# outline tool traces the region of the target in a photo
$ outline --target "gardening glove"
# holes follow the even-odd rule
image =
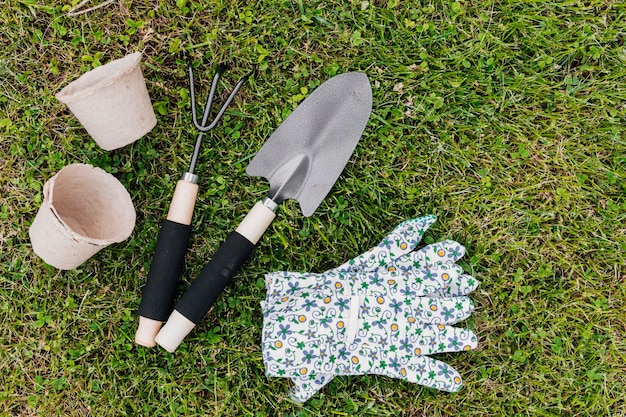
[[[449,325],[465,319],[474,308],[467,295],[478,286],[479,282],[469,275],[459,274],[461,270],[457,267],[449,274],[439,266],[453,264],[463,256],[465,249],[455,241],[446,241],[428,246],[415,252],[410,252],[416,247],[427,228],[435,222],[435,216],[428,216],[401,223],[373,249],[345,263],[341,266],[321,274],[288,272],[277,272],[266,275],[267,298],[263,305],[266,321],[273,314],[283,309],[289,312],[303,309],[309,311],[318,307],[314,300],[309,299],[299,308],[292,305],[280,305],[298,294],[308,297],[311,289],[317,291],[333,282],[327,277],[335,277],[339,280],[348,280],[349,285],[359,280],[364,288],[369,284],[365,281],[369,279],[374,286],[386,281],[397,292],[397,276],[405,278],[421,268],[431,268],[416,274],[418,283],[423,284],[422,276],[427,280],[436,280],[438,269],[442,269],[441,277],[447,278],[432,285],[425,284],[417,287],[422,296],[417,297],[415,305],[416,316],[411,319],[414,323]],[[291,398],[302,403],[331,380],[335,374],[311,373],[302,375],[298,374],[291,377],[294,387]],[[264,343],[264,351],[267,364],[272,361],[273,348],[271,343]],[[354,272],[382,271],[364,278]],[[277,376],[286,376],[286,371],[281,367],[279,359]],[[426,364],[439,364],[427,357]],[[404,294],[408,296],[413,295],[410,289],[405,289]],[[270,334],[264,331],[264,341],[270,339]],[[288,366],[294,361],[289,359],[283,362]],[[307,337],[311,337],[316,333],[312,331],[307,333]],[[279,316],[280,321],[284,320],[284,316]],[[306,321],[303,315],[299,320]],[[268,366],[268,375],[272,374]],[[283,342],[277,341],[280,346]]]
[[[264,312],[263,348],[267,374],[271,376],[283,376],[291,378],[294,384],[291,396],[294,401],[305,402],[336,375],[351,375],[371,373],[396,377],[446,391],[457,391],[462,381],[456,371],[443,363],[424,355],[470,349],[476,346],[476,336],[470,331],[449,326],[466,318],[474,308],[468,297],[445,297],[445,288],[452,284],[461,289],[474,288],[476,284],[467,282],[473,279],[455,265],[442,264],[417,269],[398,275],[395,271],[383,270],[372,273],[341,273],[317,274],[309,286],[291,285],[275,288],[269,276],[267,298],[262,304]]]

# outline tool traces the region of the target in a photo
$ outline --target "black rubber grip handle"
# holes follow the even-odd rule
[[[234,276],[249,257],[255,245],[236,231],[231,233],[217,251],[211,260],[202,270],[198,276],[179,300],[175,307],[178,312],[197,325],[202,320],[216,300],[221,294]]]
[[[146,284],[143,290],[139,311],[140,316],[159,321],[166,321],[171,313],[176,289],[181,277],[182,272],[191,234],[191,226],[178,223],[166,219],[162,225],[157,242]]]

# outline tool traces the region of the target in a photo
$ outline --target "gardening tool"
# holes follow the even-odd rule
[[[150,348],[155,345],[154,338],[171,311],[173,303],[176,287],[180,279],[191,232],[191,221],[198,191],[198,177],[194,173],[204,134],[216,126],[236,94],[252,73],[247,74],[239,80],[212,122],[209,123],[209,116],[219,79],[227,67],[223,64],[218,67],[214,76],[201,122],[197,118],[193,69],[190,62],[188,69],[193,123],[199,132],[197,136],[192,158],[187,172],[183,173],[177,184],[167,217],[164,221],[157,242],[146,284],[143,290],[142,298],[139,309],[140,320],[135,339],[136,343]]]
[[[357,144],[369,119],[372,103],[371,87],[367,76],[362,73],[347,73],[332,78],[321,85],[282,123],[253,159],[247,169],[247,173],[252,176],[262,176],[269,180],[270,188],[268,196],[254,206],[235,231],[231,233],[176,305],[167,322],[156,337],[156,342],[172,353],[185,337],[205,315],[229,282],[251,253],[254,247],[274,218],[278,206],[287,199],[296,199],[299,203],[304,216],[311,216],[335,183]]]

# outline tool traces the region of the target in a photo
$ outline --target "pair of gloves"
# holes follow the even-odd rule
[[[290,378],[294,384],[289,397],[302,404],[338,375],[376,374],[405,380],[440,390],[454,392],[460,388],[462,381],[458,372],[444,362],[431,358],[431,354],[469,350],[477,347],[477,338],[472,331],[451,326],[469,317],[474,307],[468,296],[480,283],[455,264],[464,255],[465,247],[451,240],[428,245],[414,252],[425,231],[437,220],[433,215],[402,222],[374,248],[336,268],[322,273],[275,272],[264,275],[268,295],[262,303],[263,317],[262,351],[267,376]]]

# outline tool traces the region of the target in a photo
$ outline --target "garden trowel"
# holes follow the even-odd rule
[[[229,282],[250,255],[254,247],[273,220],[279,204],[288,199],[297,199],[305,217],[311,216],[326,196],[338,178],[360,139],[369,118],[372,106],[372,93],[368,77],[363,73],[346,73],[334,77],[321,85],[293,111],[271,136],[252,160],[246,171],[250,176],[262,176],[269,180],[270,190],[267,197],[257,203],[234,231],[228,237],[178,302],[168,320],[156,337],[156,342],[168,351],[173,352],[187,335],[202,319]]]

